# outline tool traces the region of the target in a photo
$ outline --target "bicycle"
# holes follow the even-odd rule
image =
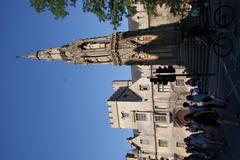
[[[219,33],[215,38],[213,41],[212,46],[213,50],[217,56],[221,57],[225,57],[231,54],[234,48],[234,45],[232,39],[227,36],[224,35],[224,33],[230,33],[233,31],[231,30],[225,29],[230,25],[231,25],[235,18],[235,13],[232,7],[228,5],[220,5],[214,12],[213,21],[214,19],[215,26],[211,27],[214,29]]]
[[[225,57],[231,54],[234,48],[234,45],[232,39],[224,34],[225,33],[229,33],[233,32],[232,30],[228,30],[227,27],[234,21],[235,17],[235,13],[232,7],[227,5],[221,5],[214,11],[213,18],[215,25],[213,26],[208,25],[207,27],[209,31],[209,35],[205,36],[201,36],[195,37],[195,41],[196,39],[199,43],[209,47],[209,45],[211,50],[212,48],[214,52],[217,56],[221,57]],[[213,36],[215,34],[217,35],[215,35],[213,39]]]
[[[214,15],[214,20],[215,24],[219,26],[224,28],[231,24],[234,20],[235,18],[235,14],[234,10],[231,6],[227,5],[222,5],[220,6],[215,10]]]

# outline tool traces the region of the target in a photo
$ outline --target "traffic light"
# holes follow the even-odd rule
[[[176,77],[175,70],[172,65],[168,65],[170,66],[159,67],[160,68],[156,69],[156,77],[154,78],[155,77],[150,78],[150,82],[153,82],[155,84],[159,84],[166,85],[169,83],[167,82],[172,82],[176,81]]]
[[[148,78],[150,78],[150,82],[154,83],[155,84],[159,84],[166,85],[169,83],[167,82],[172,82],[176,81],[176,77],[179,76],[191,77],[198,76],[213,76],[216,74],[210,73],[190,73],[186,74],[184,73],[176,74],[176,72],[173,66],[171,65],[168,66],[160,67],[156,69],[155,76],[151,77]]]
[[[167,73],[175,73],[175,71],[174,67],[171,65],[167,66],[164,66],[162,69],[161,65],[157,70],[156,68],[156,74]]]

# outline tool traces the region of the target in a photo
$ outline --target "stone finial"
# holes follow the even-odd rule
[[[35,59],[39,59],[38,55],[37,57],[37,52],[34,52],[34,53],[22,55],[20,56],[15,56],[18,58],[26,58]]]

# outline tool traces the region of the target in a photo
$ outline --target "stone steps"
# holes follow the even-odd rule
[[[179,45],[178,43],[179,49],[178,55],[179,57],[179,64],[182,65],[186,66],[188,70],[194,73],[207,73],[208,69],[209,55],[209,51],[208,47],[198,44],[197,40],[191,39],[190,39],[183,41],[184,40],[179,40]],[[202,16],[196,17],[188,17],[180,23],[180,30],[182,31],[191,27],[195,25],[199,25],[204,26],[208,24],[208,10],[201,15]],[[202,78],[202,82],[200,88],[205,92],[207,89],[207,78],[209,77],[203,76]]]

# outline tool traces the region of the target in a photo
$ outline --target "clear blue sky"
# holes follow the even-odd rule
[[[49,62],[20,59],[15,59],[16,55],[27,53],[41,49],[62,45],[71,41],[77,39],[95,36],[109,35],[113,31],[111,26],[107,23],[99,23],[96,17],[90,14],[82,14],[80,7],[71,11],[71,15],[63,20],[56,21],[49,13],[37,14],[30,6],[27,0],[6,0],[1,2],[1,8],[0,12],[1,20],[0,24],[1,32],[0,83],[0,160],[111,160],[119,160],[123,159],[126,152],[130,149],[125,139],[132,134],[130,130],[123,130],[110,128],[107,111],[106,102],[113,92],[111,86],[112,80],[119,79],[130,79],[130,69],[127,67],[116,67],[109,65],[83,66],[70,64],[66,64],[61,62]],[[127,22],[125,21],[123,25],[119,30],[123,31],[127,31]]]

